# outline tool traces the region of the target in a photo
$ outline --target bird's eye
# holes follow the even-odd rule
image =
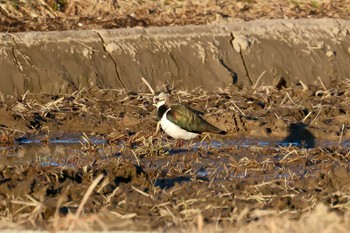
[[[155,96],[154,101],[159,101],[159,99],[160,98],[156,97]]]

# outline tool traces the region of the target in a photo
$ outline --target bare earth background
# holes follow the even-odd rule
[[[1,60],[0,131],[0,227],[4,229],[83,230],[131,230],[177,232],[347,232],[350,226],[349,120],[350,102],[348,24],[350,1],[149,1],[24,1],[0,1]],[[215,46],[203,49],[214,57],[203,67],[214,71],[222,69],[224,75],[220,85],[216,86],[220,77],[210,81],[200,76],[180,88],[172,82],[158,81],[144,75],[157,90],[172,90],[172,99],[203,111],[207,120],[228,131],[228,136],[204,135],[195,141],[186,143],[182,146],[162,133],[154,135],[157,120],[151,94],[140,80],[141,74],[151,74],[154,58],[148,52],[156,47],[147,48],[137,57],[149,62],[144,70],[132,67],[134,81],[116,79],[116,73],[125,74],[131,63],[123,63],[123,56],[112,46],[115,41],[104,41],[106,34],[115,35],[113,31],[95,33],[102,55],[76,38],[74,46],[81,46],[82,56],[75,56],[69,47],[63,49],[73,54],[46,64],[61,51],[51,51],[51,56],[42,56],[41,38],[48,37],[40,31],[64,30],[107,29],[134,27],[135,32],[144,33],[143,27],[187,25],[187,30],[203,30],[192,25],[210,25],[211,31],[206,38],[211,38],[218,26],[223,33],[224,28],[218,25],[261,19],[336,18],[324,27],[312,28],[317,36],[323,34],[331,39],[323,44],[309,44],[307,49],[291,46],[279,53],[287,53],[300,59],[282,61],[291,64],[275,70],[254,67],[257,58],[264,65],[277,58],[270,51],[284,47],[279,42],[288,43],[287,39],[276,37],[273,43],[261,39],[255,46],[268,45],[271,50],[264,50],[246,57],[240,50],[244,47],[245,40],[227,32],[229,38],[219,40],[223,50],[230,49],[239,59],[225,60],[225,53],[216,53]],[[113,72],[101,70],[95,73],[87,68],[81,69],[81,58],[94,56],[96,64],[107,64]],[[190,69],[169,72],[174,80],[189,73],[194,72]],[[296,25],[280,21],[287,31],[301,32]],[[230,68],[236,60],[248,62],[235,71]],[[75,70],[86,71],[75,79],[66,78]],[[294,77],[286,67],[293,67],[301,73]],[[53,72],[55,65],[65,68],[65,73]],[[309,77],[303,77],[305,67],[312,67]],[[50,34],[61,38],[68,34],[62,31]],[[149,28],[164,35],[168,29]],[[203,51],[190,44],[187,51]],[[128,36],[127,31],[121,31],[117,39]],[[122,48],[133,55],[133,46]],[[39,31],[38,34],[14,34],[31,31]],[[236,74],[241,83],[231,83]],[[11,64],[17,69],[15,73],[9,72]],[[257,21],[257,25],[264,25],[265,21]],[[115,49],[115,53],[108,54],[109,49]],[[148,36],[140,39],[148,43]],[[47,80],[39,78],[43,73]],[[82,39],[85,32],[78,33]],[[54,74],[63,79],[54,79]],[[28,41],[36,46],[30,47]]]

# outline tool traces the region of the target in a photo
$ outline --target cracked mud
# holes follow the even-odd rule
[[[126,89],[127,89],[126,85],[125,84],[121,78],[118,70],[118,65],[117,61],[113,58],[112,54],[106,49],[106,45],[107,46],[104,40],[102,35],[99,33],[95,31],[98,36],[101,40],[103,44],[103,48],[106,53],[108,54],[109,58],[113,61],[114,65],[115,71],[117,78],[122,85],[123,88]]]
[[[22,95],[27,92],[38,93],[44,91],[48,94],[66,94],[86,88],[97,87],[103,90],[110,89],[124,89],[135,92],[148,90],[139,81],[141,77],[146,78],[152,86],[158,89],[165,85],[180,90],[191,90],[201,86],[204,90],[234,86],[239,90],[251,86],[278,86],[289,87],[299,83],[313,85],[321,79],[326,89],[331,87],[333,82],[343,81],[348,74],[348,65],[350,61],[349,50],[350,46],[348,33],[350,26],[348,21],[321,19],[319,20],[297,20],[261,21],[215,25],[178,27],[107,30],[76,31],[60,32],[4,34],[0,37],[0,68],[3,72],[3,85],[0,85],[0,97],[8,95]]]

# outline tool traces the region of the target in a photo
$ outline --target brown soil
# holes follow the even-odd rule
[[[173,101],[181,102],[204,112],[207,120],[229,132],[226,136],[204,135],[192,142],[182,143],[167,137],[163,132],[154,135],[157,120],[151,94],[99,88],[93,83],[91,88],[80,88],[74,93],[63,95],[32,94],[16,95],[0,94],[0,228],[21,228],[57,230],[159,230],[169,232],[254,232],[312,232],[347,232],[350,226],[348,218],[350,213],[349,132],[349,81],[326,83],[312,76],[310,83],[278,83],[273,86],[231,87],[210,92],[199,89],[190,92],[172,91]],[[110,28],[222,23],[240,20],[282,18],[349,18],[350,1],[268,1],[264,0],[246,1],[111,1],[75,1],[0,1],[0,32],[7,32]],[[15,63],[21,67],[21,61],[16,58],[16,48],[4,47],[5,53],[12,54]],[[57,139],[69,140],[79,137],[81,144],[55,143]],[[26,55],[23,64],[30,65]],[[1,84],[13,88],[10,82]],[[102,139],[104,143],[97,143],[96,139]],[[3,35],[3,40],[12,39]],[[329,57],[333,62],[334,52]],[[29,79],[24,75],[24,83]]]
[[[350,52],[350,42],[349,38],[350,20],[322,19],[302,20],[264,20],[249,22],[236,22],[231,24],[173,27],[155,27],[144,29],[135,28],[129,29],[43,32],[5,33],[0,38],[0,68],[3,72],[0,88],[0,96],[13,95],[17,96],[26,93],[66,94],[86,88],[97,87],[101,89],[124,89],[130,91],[147,91],[140,78],[145,77],[153,87],[161,88],[165,83],[178,90],[191,90],[198,87],[208,90],[233,86],[240,88],[255,86],[265,86],[292,87],[299,82],[309,85],[322,81],[326,89],[330,88],[332,84],[346,79],[349,73]]]
[[[342,83],[332,89],[325,90],[322,85],[279,89],[264,87],[237,92],[227,89],[209,93],[198,89],[191,92],[175,91],[171,94],[175,102],[180,101],[206,113],[206,119],[228,131],[228,136],[210,135],[211,139],[205,136],[180,146],[178,141],[168,138],[163,132],[153,136],[156,126],[155,110],[152,104],[152,95],[147,93],[129,93],[114,90],[104,91],[91,89],[62,96],[53,96],[28,94],[18,98],[10,97],[0,105],[2,162],[0,169],[0,194],[2,201],[0,206],[5,218],[24,227],[56,230],[63,229],[133,229],[137,230],[160,229],[179,231],[179,227],[192,227],[203,222],[213,231],[220,231],[224,229],[244,229],[257,222],[262,224],[270,215],[285,219],[310,219],[304,215],[320,203],[318,210],[343,222],[349,212],[349,137],[349,83]],[[88,142],[57,157],[58,145],[53,152],[52,139],[66,137],[78,132],[86,132],[81,141]],[[37,139],[41,141],[37,146],[43,150],[28,157],[21,157],[23,150],[29,150],[32,145],[24,145],[25,139]],[[104,177],[93,189],[88,199],[81,201],[92,183],[101,173]],[[276,142],[298,142],[301,146],[279,147]],[[91,136],[109,140],[104,144],[95,144]],[[259,140],[270,142],[268,146],[258,144]],[[331,207],[334,213],[329,213],[326,206]],[[254,142],[244,147],[246,141]]]
[[[5,32],[34,31],[71,30],[106,28],[104,29],[132,27],[139,26],[145,27],[154,26],[162,26],[217,23],[224,23],[239,19],[247,21],[257,19],[284,19],[307,18],[338,18],[349,19],[350,2],[341,0],[331,1],[318,0],[294,1],[288,1],[276,0],[272,1],[262,0],[252,0],[230,1],[225,0],[215,1],[211,0],[207,1],[194,0],[174,1],[131,1],[125,0],[87,1],[75,0],[76,1],[54,0],[16,1],[13,0],[0,2],[0,31]]]

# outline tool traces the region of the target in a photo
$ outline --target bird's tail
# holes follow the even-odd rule
[[[207,122],[205,123],[207,123],[206,130],[207,132],[212,133],[224,135],[228,133],[227,132]]]

